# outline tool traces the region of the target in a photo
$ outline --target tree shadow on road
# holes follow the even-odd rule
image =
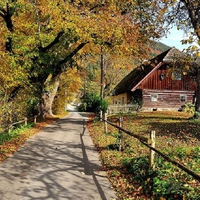
[[[98,155],[94,154],[95,150],[93,146],[88,142],[89,138],[86,129],[83,125],[83,120],[79,119],[62,119],[43,130],[42,133],[31,139],[10,158],[0,165],[0,177],[1,175],[0,186],[1,200],[8,199],[17,199],[21,198],[30,199],[38,199],[42,200],[51,199],[56,200],[65,199],[99,199],[106,200],[109,195],[109,189],[110,185],[101,171],[101,165],[98,159]],[[80,129],[82,131],[77,138],[77,141],[69,141],[65,139],[65,134],[68,134],[68,138],[70,138],[70,132],[72,131],[80,133]],[[45,134],[63,134],[56,139],[48,139]],[[73,127],[69,125],[73,123]],[[57,132],[62,131],[62,133]]]

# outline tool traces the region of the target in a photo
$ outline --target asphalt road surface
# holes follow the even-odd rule
[[[115,193],[111,188],[109,182],[105,176],[105,172],[101,171],[101,164],[99,161],[99,157],[88,134],[87,129],[83,125],[83,121],[88,119],[88,113],[80,113],[73,111],[65,118],[61,119],[47,127],[29,139],[13,156],[9,158],[0,165],[0,200],[83,200],[107,200],[116,199]]]

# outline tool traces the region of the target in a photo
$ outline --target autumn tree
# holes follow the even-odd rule
[[[195,77],[196,82],[197,86],[196,93],[196,98],[195,107],[196,111],[200,112],[200,58],[199,60],[200,54],[200,2],[195,0],[171,0],[165,1],[167,0],[162,0],[157,4],[161,4],[164,5],[165,9],[164,10],[165,13],[163,18],[166,26],[171,28],[172,26],[176,26],[179,31],[179,29],[183,30],[188,37],[186,39],[182,40],[182,44],[188,44],[188,48],[184,49],[186,54],[185,59],[181,58],[182,59],[178,61],[183,65],[181,69],[183,73],[188,73],[193,76]],[[163,10],[160,11],[163,12]]]
[[[52,104],[59,88],[61,79],[61,74],[65,72],[66,68],[74,66],[75,56],[83,50],[91,52],[96,52],[103,46],[106,52],[118,52],[118,54],[129,54],[135,57],[144,57],[150,39],[160,35],[162,17],[158,13],[155,5],[151,6],[151,16],[153,20],[150,25],[150,20],[146,18],[143,11],[147,8],[149,8],[150,2],[146,3],[142,1],[127,1],[129,2],[120,1],[114,2],[110,0],[104,1],[69,1],[59,0],[55,1],[33,0],[8,0],[0,2],[1,34],[0,53],[6,62],[2,61],[4,67],[7,71],[12,70],[12,76],[15,70],[17,74],[10,86],[7,101],[11,101],[16,97],[20,90],[26,87],[31,88],[36,91],[35,95],[39,98],[40,112],[44,117],[52,114]]]
[[[78,98],[79,91],[83,84],[83,80],[82,78],[83,74],[82,71],[77,69],[77,67],[72,67],[74,68],[67,68],[66,71],[61,74],[60,79],[60,83],[58,91],[56,95],[56,97],[53,103],[53,112],[56,114],[62,113],[66,109],[66,105],[71,102],[74,102],[76,98]]]
[[[77,17],[74,17],[74,9],[68,5],[63,1],[52,2],[40,1],[13,1],[1,2],[0,7],[0,17],[2,18],[1,23],[3,25],[1,39],[2,39],[1,46],[2,54],[6,60],[12,60],[12,62],[4,63],[5,69],[9,69],[14,65],[14,69],[18,72],[20,79],[27,77],[29,78],[24,81],[26,85],[34,85],[41,99],[40,103],[41,113],[43,115],[52,115],[51,106],[59,86],[61,73],[64,71],[67,62],[71,63],[72,57],[89,41],[81,40],[79,42],[79,37],[74,27],[74,22],[77,22],[76,25],[78,27]],[[17,93],[22,87],[22,82],[18,83],[14,79],[12,88],[10,85],[10,90],[8,101],[14,99]],[[24,77],[20,76],[19,69],[23,69]],[[12,72],[10,76],[14,76]]]
[[[118,82],[132,70],[134,65],[134,59],[132,56],[113,54],[107,52],[104,56],[103,62],[104,68],[104,75],[103,97],[107,97],[111,95],[113,89]],[[86,92],[92,92],[92,91],[98,94],[100,93],[100,81],[101,77],[100,60],[100,56],[99,54],[95,55],[94,54],[92,55],[88,55],[84,62],[85,68],[84,72],[85,76],[84,75],[85,84],[85,88]]]
[[[199,18],[200,6],[200,2],[195,0],[184,0],[174,1],[176,0],[165,1],[161,0],[166,6],[166,11],[164,19],[166,24],[171,27],[175,25],[179,31],[179,29],[180,29],[184,31],[188,37],[188,39],[182,40],[183,45],[184,44],[191,44],[194,51],[197,53],[199,49],[198,50],[200,43],[200,22]]]
[[[5,125],[6,125],[23,117],[25,113],[27,113],[30,111],[27,105],[31,102],[35,100],[30,98],[34,91],[31,87],[27,86],[28,80],[29,75],[27,70],[28,66],[28,60],[22,67],[21,63],[26,60],[27,56],[22,56],[21,52],[16,51],[13,40],[18,39],[14,33],[14,27],[13,23],[11,19],[14,14],[14,10],[10,8],[9,4],[2,0],[0,3],[0,46],[0,105],[1,109],[0,110],[0,121]],[[16,96],[17,92],[20,95]],[[19,45],[16,42],[15,45]],[[16,97],[14,101],[12,100]]]

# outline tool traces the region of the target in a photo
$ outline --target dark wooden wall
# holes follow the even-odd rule
[[[176,110],[180,109],[182,105],[183,105],[187,102],[192,103],[194,103],[196,84],[192,76],[186,75],[181,74],[181,80],[174,80],[172,77],[172,70],[167,69],[165,65],[163,65],[157,70],[151,74],[146,77],[138,88],[142,91],[142,96],[143,108],[168,109],[176,109]],[[152,101],[152,95],[154,95],[154,93],[157,97],[156,101]],[[181,98],[181,97],[183,94],[186,98],[184,102]],[[132,96],[135,96],[134,92]]]
[[[144,89],[143,92],[143,107],[146,108],[159,108],[174,109],[178,110],[183,105],[187,102],[192,103],[194,103],[194,91],[182,91],[164,90],[152,90]],[[157,101],[151,101],[151,95],[156,93],[158,98]],[[186,101],[181,101],[180,95],[186,95]]]
[[[170,90],[174,90],[181,91],[179,90],[193,91],[196,89],[196,85],[195,82],[191,76],[182,74],[181,80],[173,80],[172,77],[172,73],[168,70],[167,70],[165,65],[163,66],[162,66],[157,70],[148,76],[142,83],[139,87],[141,89],[147,89]],[[161,75],[164,78],[162,79],[161,80]]]

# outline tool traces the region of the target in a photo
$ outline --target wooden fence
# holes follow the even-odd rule
[[[117,105],[109,106],[108,109],[108,114],[124,113],[132,112],[134,111],[138,111],[140,107],[139,105],[135,104],[127,104],[123,105]]]
[[[37,121],[37,117],[39,116],[35,115],[34,117],[30,118],[25,117],[23,120],[13,123],[8,125],[8,128],[4,129],[1,133],[6,132],[4,131],[8,132],[9,135],[14,126],[18,124],[22,124],[27,125],[28,121],[33,121],[35,124]]]
[[[137,135],[127,130],[123,129],[123,120],[122,118],[115,121],[118,121],[119,126],[107,120],[107,115],[104,115],[104,118],[101,120],[104,121],[104,131],[107,132],[107,124],[109,124],[119,130],[119,134],[121,132],[123,132],[137,139],[143,144],[150,149],[150,157],[149,155],[150,163],[150,168],[154,168],[155,164],[154,159],[155,153],[159,154],[162,157],[169,162],[176,166],[190,175],[197,180],[200,181],[200,175],[193,171],[189,169],[183,165],[176,161],[171,159],[171,158],[163,153],[159,150],[155,148],[155,131],[151,131],[150,136],[149,138]],[[120,151],[120,148],[119,149]]]

